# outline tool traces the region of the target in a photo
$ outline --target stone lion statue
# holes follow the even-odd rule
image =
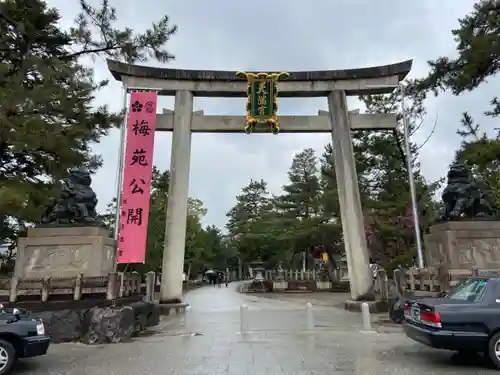
[[[95,193],[91,187],[91,176],[88,170],[81,168],[74,168],[69,171],[69,175],[63,182],[62,191],[58,199],[52,199],[42,219],[42,224],[84,224],[91,225],[100,224],[96,210],[98,201]]]
[[[445,221],[456,220],[462,218],[487,218],[493,216],[493,202],[490,197],[490,190],[486,182],[480,180],[474,179],[470,170],[464,163],[456,162],[451,166],[447,175],[447,185],[442,193],[443,209],[440,216],[440,221]]]

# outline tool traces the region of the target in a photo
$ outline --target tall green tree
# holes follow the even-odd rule
[[[465,162],[471,169],[473,177],[482,181],[491,193],[495,206],[495,214],[500,216],[500,138],[489,135],[485,132],[481,131],[481,127],[465,112],[461,121],[461,126],[456,132],[461,136],[462,140],[461,144],[455,155],[455,161]]]
[[[450,90],[455,96],[467,91],[471,91],[478,87],[500,71],[500,0],[479,0],[474,4],[471,12],[458,20],[460,27],[451,31],[456,43],[456,57],[452,58],[443,56],[429,62],[430,72],[427,76],[417,82],[416,89],[426,91],[432,90],[436,95],[439,91]],[[489,116],[498,116],[500,112],[500,102],[497,97],[493,97],[490,103],[492,107],[484,113]]]
[[[320,179],[321,193],[320,197],[321,203],[321,207],[322,223],[319,229],[321,230],[321,241],[324,248],[328,252],[331,263],[343,257],[345,250],[343,244],[343,239],[340,206],[338,191],[336,171],[335,168],[333,150],[331,144],[327,144],[320,159]]]
[[[308,148],[294,155],[288,175],[289,183],[283,186],[283,193],[277,197],[274,202],[283,224],[288,224],[283,232],[281,236],[289,244],[294,256],[300,253],[306,257],[307,263],[311,264],[314,247],[321,244],[318,228],[321,222],[320,190],[319,173],[317,160],[314,149]],[[281,226],[278,230],[282,230]]]
[[[416,255],[415,240],[411,208],[411,199],[409,191],[407,162],[403,139],[402,117],[399,109],[401,98],[399,91],[386,95],[379,95],[360,98],[365,105],[367,113],[396,113],[398,120],[398,127],[392,131],[356,131],[352,133],[353,145],[368,246],[372,260],[390,268],[394,266],[393,262],[406,262]],[[332,247],[334,253],[343,253],[343,247],[340,232],[340,209],[332,145],[327,145],[321,161],[322,206],[325,223],[336,230],[336,236],[325,241],[328,247]],[[416,181],[419,212],[422,223],[422,231],[426,230],[431,217],[435,214],[432,197],[438,184],[428,184],[421,175],[418,160],[419,145],[411,144],[410,148],[413,173]],[[413,133],[421,123],[426,114],[423,105],[424,95],[412,90],[408,105],[409,132]]]
[[[238,267],[238,258],[239,254],[233,246],[232,248],[226,236],[224,236],[221,230],[213,225],[211,225],[204,228],[204,230],[200,237],[200,242],[202,245],[202,256],[198,259],[202,269],[210,269],[225,270],[226,268],[235,269]]]
[[[227,213],[228,221],[226,227],[228,231],[234,247],[237,248],[244,264],[248,265],[253,261],[260,260],[267,262],[270,260],[272,244],[270,240],[269,223],[269,219],[272,215],[272,211],[273,207],[271,197],[267,188],[267,183],[263,180],[251,180],[248,185],[243,188],[241,193],[236,198],[236,205]]]
[[[369,113],[396,113],[398,120],[398,127],[391,131],[380,131],[365,135],[363,144],[369,157],[372,161],[369,171],[370,180],[369,187],[369,194],[365,199],[365,223],[367,227],[368,243],[373,259],[387,267],[395,259],[410,255],[416,256],[415,234],[412,216],[412,207],[408,175],[407,157],[404,142],[402,115],[400,111],[401,94],[398,90],[388,95],[371,96],[362,98]],[[432,197],[439,184],[428,184],[422,176],[418,160],[419,148],[415,143],[410,143],[410,158],[415,182],[418,210],[421,223],[420,233],[425,233],[435,214],[433,207]],[[411,94],[405,98],[407,105],[408,130],[411,135],[420,126],[426,115],[423,103],[424,97],[419,93],[408,90]]]
[[[151,57],[165,63],[174,57],[165,50],[165,44],[176,31],[176,26],[170,26],[168,17],[164,16],[148,30],[138,33],[129,28],[117,28],[117,11],[104,0],[99,7],[92,7],[84,0],[79,1],[81,12],[72,28],[63,31],[59,25],[60,15],[58,10],[49,8],[43,0],[5,0],[0,3],[0,215],[6,224],[0,234],[0,242],[15,238],[26,225],[39,219],[47,199],[58,189],[58,182],[72,166],[87,166],[92,172],[101,165],[102,159],[91,152],[91,145],[107,134],[108,130],[121,122],[122,114],[110,112],[106,106],[96,106],[94,102],[95,93],[107,85],[106,81],[96,82],[93,77],[93,69],[80,65],[79,58],[85,56],[109,57],[128,62],[144,61]]]
[[[456,55],[452,58],[443,56],[429,62],[430,70],[429,74],[417,82],[415,89],[424,92],[432,91],[436,95],[443,91],[448,91],[456,95],[475,90],[491,78],[497,75],[500,69],[500,1],[495,0],[477,1],[470,13],[459,19],[459,27],[451,31],[456,41]],[[499,176],[500,139],[484,131],[466,111],[462,116],[460,127],[456,132],[462,137],[462,142],[455,159],[466,163],[470,166],[475,177],[480,178],[490,186],[495,197],[497,204],[500,204],[500,183]],[[485,116],[494,117],[500,115],[500,100],[495,96],[490,101],[490,108],[484,111]]]

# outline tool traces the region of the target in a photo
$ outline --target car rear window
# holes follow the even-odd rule
[[[449,297],[451,299],[458,300],[462,300],[472,302],[478,302],[482,300],[485,290],[486,290],[487,280],[474,279],[470,279],[461,284]]]

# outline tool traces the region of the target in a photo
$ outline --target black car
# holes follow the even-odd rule
[[[21,314],[20,310],[14,309],[11,311],[6,311],[0,304],[0,375],[3,375],[8,373],[18,358],[22,358],[38,356],[46,354],[50,343],[50,338],[46,335],[43,322],[39,319],[32,318],[26,314]]]
[[[389,304],[389,319],[393,322],[397,324],[401,324],[404,319],[404,302],[407,300],[415,300],[425,298],[424,296],[416,296],[412,291],[408,291],[403,296],[392,299]],[[447,291],[440,292],[436,297],[443,298],[453,293],[461,287],[463,283],[468,280],[464,280],[459,282],[453,287]]]
[[[483,352],[496,368],[500,369],[500,278],[485,278],[477,277],[469,279],[463,283],[452,293],[445,297],[439,298],[423,298],[405,301],[404,308],[404,318],[403,325],[405,334],[411,339],[433,348],[451,350],[469,354]]]

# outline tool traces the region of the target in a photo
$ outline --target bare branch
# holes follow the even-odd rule
[[[431,138],[435,131],[437,126],[438,120],[438,113],[436,113],[436,118],[434,122],[433,128],[432,129],[425,140],[421,145],[417,147],[417,152],[420,151]]]

